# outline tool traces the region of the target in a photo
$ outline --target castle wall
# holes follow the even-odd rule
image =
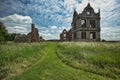
[[[72,41],[100,41],[100,11],[97,13],[95,13],[93,8],[91,7],[89,3],[88,4],[86,8],[85,6],[85,8],[82,13],[81,12],[78,16],[78,14],[74,9],[73,20],[71,25],[72,27]],[[83,39],[83,34],[81,33],[85,33],[85,39]]]
[[[24,35],[26,34],[22,35],[19,35],[21,34],[16,35],[14,41],[17,42],[39,42],[40,40],[38,31],[37,27],[36,29],[34,24],[31,24],[31,32],[27,34],[29,35]]]
[[[60,35],[60,41],[71,41],[72,39],[72,30],[71,29],[68,31],[67,31],[64,29],[62,33]]]

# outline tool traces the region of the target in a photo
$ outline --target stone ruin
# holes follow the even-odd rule
[[[24,42],[22,43],[26,42],[30,42],[30,39],[27,35],[23,34],[16,34],[14,41],[15,42]]]
[[[17,34],[15,37],[14,41],[17,42],[39,42],[40,41],[39,32],[38,34],[38,29],[34,27],[36,26],[33,24],[31,24],[31,32],[26,35],[24,34]]]
[[[72,32],[71,28],[68,32],[65,28],[62,33],[60,35],[60,41],[71,41],[72,39]]]
[[[32,32],[28,33],[28,37],[30,38],[30,42],[39,42],[40,41],[39,36],[38,29],[34,27],[36,26],[33,24],[32,23],[31,31]]]
[[[99,8],[97,14],[91,6],[89,2],[88,4],[81,13],[77,14],[79,13],[74,9],[73,17],[71,25],[72,29],[71,27],[70,32],[65,30],[65,28],[63,31],[60,35],[60,41],[75,41],[73,42],[80,41],[84,41],[89,42],[87,41],[91,42],[89,41],[93,42],[102,40],[100,38],[100,30],[101,32],[100,23],[100,10]]]
[[[101,32],[100,23],[100,10],[99,8],[97,14],[91,6],[89,2],[88,4],[84,9],[82,12],[83,13],[79,13],[75,10],[74,10],[72,22],[71,24],[72,28],[71,27],[72,31],[72,41],[76,41],[74,42],[79,41],[94,42],[102,40],[100,38],[100,30]]]

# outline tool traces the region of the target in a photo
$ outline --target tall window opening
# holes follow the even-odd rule
[[[82,32],[81,34],[81,38],[84,39],[86,39],[86,32]]]
[[[75,31],[74,35],[74,39],[76,39],[77,36]]]
[[[74,23],[74,29],[76,29],[76,23]]]
[[[83,19],[81,21],[81,26],[82,28],[86,27],[86,21],[87,20]]]
[[[90,32],[90,39],[95,39],[96,37],[96,32]]]
[[[66,33],[64,33],[63,36],[66,37]]]
[[[90,20],[90,28],[95,28],[96,27],[95,22],[95,20]]]
[[[67,38],[66,39],[67,35],[67,31],[65,30],[64,29],[63,36],[63,40],[66,40]]]

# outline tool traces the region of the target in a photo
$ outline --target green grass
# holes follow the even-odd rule
[[[120,79],[120,57],[119,59],[120,53],[120,43],[107,43],[97,42],[91,43],[93,42],[89,43],[82,42],[80,43],[63,43],[58,45],[58,48],[60,53],[58,54],[57,54],[62,61],[63,62],[68,65],[76,69],[83,70],[87,72],[89,72],[95,74],[100,75],[104,77],[108,77],[114,79]]]
[[[45,54],[42,51],[45,47],[47,43],[42,44],[44,43],[37,44],[39,43],[36,43],[13,43],[11,42],[5,45],[1,45],[0,48],[0,79],[2,79],[6,77],[8,77],[8,78],[17,74],[18,73],[22,72],[25,69],[35,63],[36,63],[37,60],[41,59],[41,57]]]
[[[1,72],[0,75],[2,77],[7,80],[110,80],[117,79],[119,80],[119,70],[120,72],[119,66],[120,68],[119,61],[120,63],[119,55],[120,57],[119,51],[120,47],[120,43],[79,43],[55,43],[50,42],[46,43],[22,43],[18,44],[14,43],[8,43],[10,44],[0,46],[0,64],[2,64],[0,67]]]

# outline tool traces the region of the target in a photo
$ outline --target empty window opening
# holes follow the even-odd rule
[[[66,31],[65,29],[63,33],[66,33]]]
[[[84,39],[86,39],[86,32],[82,32],[81,34],[81,38]]]
[[[66,37],[64,37],[64,40],[66,40]]]
[[[90,29],[92,27],[91,23],[90,25]]]
[[[87,20],[83,19],[81,21],[81,27],[86,27],[86,21]]]
[[[76,39],[76,35],[77,36],[75,31],[74,35],[74,39]]]
[[[74,23],[74,29],[76,29],[76,23]]]
[[[87,15],[90,15],[90,13],[91,12],[87,11]]]
[[[63,34],[64,37],[66,37],[66,34]]]
[[[95,28],[95,20],[90,20],[90,28]]]
[[[96,37],[96,33],[94,32],[90,32],[90,39],[95,39]]]

